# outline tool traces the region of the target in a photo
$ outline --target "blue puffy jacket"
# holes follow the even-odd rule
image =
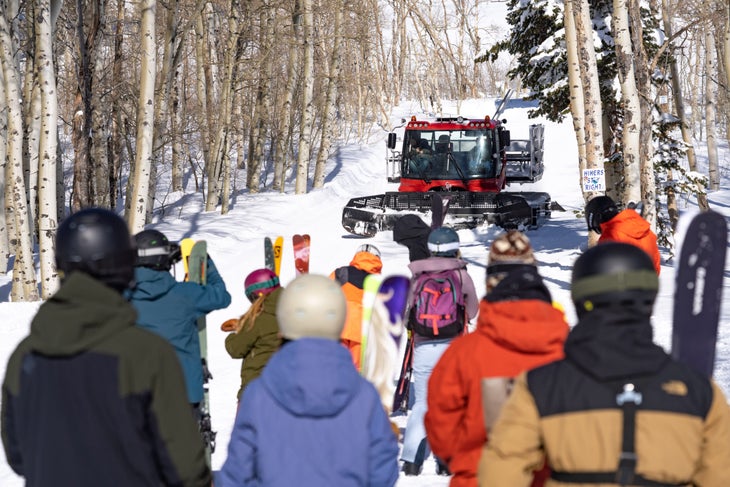
[[[357,373],[347,349],[335,341],[319,338],[304,338],[287,343],[272,356],[259,379],[252,381],[243,392],[228,449],[228,456],[215,481],[216,487],[265,486],[269,487],[286,486],[393,486],[398,479],[397,440],[375,388]]]
[[[165,338],[174,346],[185,376],[189,403],[200,403],[203,399],[203,376],[197,319],[216,309],[226,308],[231,303],[231,295],[227,292],[225,284],[210,258],[207,260],[207,285],[202,285],[190,282],[179,282],[167,271],[160,271],[138,266],[135,271],[136,286],[127,297],[138,312],[138,325]]]

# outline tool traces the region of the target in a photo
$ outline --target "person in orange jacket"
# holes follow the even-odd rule
[[[551,296],[539,275],[529,239],[519,231],[512,230],[497,237],[491,245],[487,269],[487,295],[481,300],[476,330],[453,341],[434,368],[428,384],[428,410],[424,419],[428,441],[435,455],[447,464],[452,475],[450,487],[477,486],[477,470],[483,445],[488,436],[485,416],[495,417],[502,403],[488,384],[506,384],[522,371],[563,358],[563,345],[569,330],[562,311],[553,306]],[[533,485],[542,485],[540,479]]]
[[[362,335],[362,314],[363,284],[366,276],[370,274],[380,274],[382,269],[382,262],[379,250],[374,245],[364,244],[357,251],[348,266],[343,266],[336,269],[329,276],[340,284],[347,301],[347,320],[341,336],[341,343],[347,347],[351,354],[356,368],[359,373],[361,366],[360,362]]]
[[[598,196],[593,198],[587,203],[585,212],[588,228],[600,234],[599,243],[609,241],[626,243],[634,245],[645,251],[652,259],[657,275],[661,272],[661,261],[656,234],[651,230],[650,225],[634,208],[627,208],[620,212],[614,201],[609,196]]]

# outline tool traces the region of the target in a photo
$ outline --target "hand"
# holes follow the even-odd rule
[[[233,318],[235,319],[230,319],[224,322],[220,327],[222,331],[227,332],[237,332],[238,330],[238,325],[239,319],[237,318]]]

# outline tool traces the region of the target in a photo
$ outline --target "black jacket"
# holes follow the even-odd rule
[[[71,274],[58,292],[42,305],[32,322],[30,335],[21,342],[9,359],[2,391],[2,439],[9,465],[17,473],[25,477],[27,486],[197,486],[210,485],[211,473],[205,461],[204,448],[186,397],[184,380],[174,350],[164,339],[135,326],[136,314],[132,306],[117,292],[86,275],[78,272]]]

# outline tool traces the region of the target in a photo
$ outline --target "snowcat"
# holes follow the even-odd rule
[[[395,222],[405,213],[428,213],[432,208],[432,197],[436,191],[448,204],[449,224],[455,227],[472,228],[486,222],[507,229],[526,229],[539,227],[551,214],[551,202],[549,194],[542,192],[508,192],[503,190],[511,183],[532,183],[541,179],[544,171],[543,159],[544,127],[540,124],[530,125],[528,139],[511,139],[504,120],[487,117],[480,119],[468,119],[461,117],[445,117],[428,120],[420,120],[414,116],[405,125],[401,149],[397,149],[397,135],[393,130],[388,134],[386,160],[388,182],[399,182],[398,192],[352,198],[343,209],[342,225],[349,232],[356,235],[371,237],[381,230],[391,230]]]

